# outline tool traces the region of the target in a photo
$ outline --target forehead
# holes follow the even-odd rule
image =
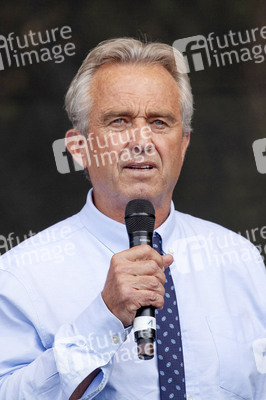
[[[162,65],[124,64],[107,64],[100,67],[92,79],[91,92],[94,106],[107,107],[118,104],[136,105],[143,106],[152,105],[160,107],[178,107],[179,91],[178,85],[170,73]]]

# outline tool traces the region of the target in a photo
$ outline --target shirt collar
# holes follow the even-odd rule
[[[92,197],[93,189],[90,189],[87,197],[87,201],[80,213],[81,220],[87,230],[114,253],[122,251],[129,247],[129,241],[125,225],[108,217],[99,211],[94,205]],[[174,229],[175,224],[174,205],[172,201],[171,203],[170,214],[163,224],[159,226],[156,230],[161,236],[163,240],[163,244],[169,240],[170,236]]]

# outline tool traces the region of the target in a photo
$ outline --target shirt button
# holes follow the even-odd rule
[[[188,396],[187,400],[193,400],[193,396]]]
[[[119,343],[119,337],[117,336],[112,336],[112,342],[115,344]]]
[[[98,391],[99,391],[103,388],[103,384],[100,384],[98,387]]]
[[[78,346],[85,347],[86,347],[86,343],[85,340],[80,339],[78,342]]]
[[[174,254],[174,252],[175,252],[173,248],[169,248],[168,251],[170,254]],[[192,400],[194,399],[189,399]]]

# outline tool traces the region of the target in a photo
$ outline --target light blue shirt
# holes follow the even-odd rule
[[[0,279],[0,400],[67,400],[82,380],[97,367],[102,370],[82,396],[82,400],[95,398],[99,400],[159,400],[159,384],[156,357],[147,361],[138,360],[132,328],[124,329],[122,323],[108,310],[101,296],[112,255],[129,247],[125,226],[101,214],[93,204],[91,191],[85,207],[77,214],[49,228],[13,249],[1,258]],[[246,239],[215,224],[175,211],[172,203],[170,216],[156,231],[162,236],[164,251],[172,254],[175,260],[171,267],[178,302],[183,345],[187,396],[187,400],[266,400],[266,279],[265,268],[257,251]]]

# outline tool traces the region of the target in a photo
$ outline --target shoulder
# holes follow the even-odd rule
[[[177,257],[181,258],[182,262],[178,261],[179,268],[182,273],[204,271],[207,273],[208,278],[214,275],[218,277],[217,283],[221,279],[225,279],[227,283],[232,280],[236,280],[240,283],[245,281],[245,285],[249,285],[254,290],[265,292],[266,275],[265,265],[258,249],[248,240],[242,236],[218,224],[175,211],[175,216],[176,224],[175,229],[179,236],[175,243],[177,250]]]
[[[262,260],[260,254],[256,247],[247,239],[239,234],[218,224],[177,211],[175,211],[175,222],[176,226],[181,232],[181,237],[185,238],[189,238],[195,242],[196,241],[201,244],[201,247],[208,248],[210,252],[217,251],[223,253],[233,252],[235,251],[243,253],[244,250],[249,252],[252,259],[256,259],[260,263]]]
[[[182,229],[188,233],[200,234],[205,235],[212,233],[217,234],[215,235],[231,234],[237,237],[241,240],[244,240],[248,242],[245,238],[234,232],[216,223],[209,221],[187,214],[175,210],[175,219],[176,225],[179,225]]]
[[[78,240],[77,236],[84,228],[82,222],[78,213],[49,227],[38,233],[28,238],[1,256],[0,260],[0,269],[5,270],[14,270],[18,269],[22,266],[34,265],[49,262],[56,262],[71,253],[71,247],[75,246],[75,242]]]
[[[175,210],[175,215],[176,223],[180,223],[188,228],[195,230],[199,230],[209,232],[207,231],[223,232],[228,231],[230,230],[216,223],[193,216],[189,214],[184,213]]]

